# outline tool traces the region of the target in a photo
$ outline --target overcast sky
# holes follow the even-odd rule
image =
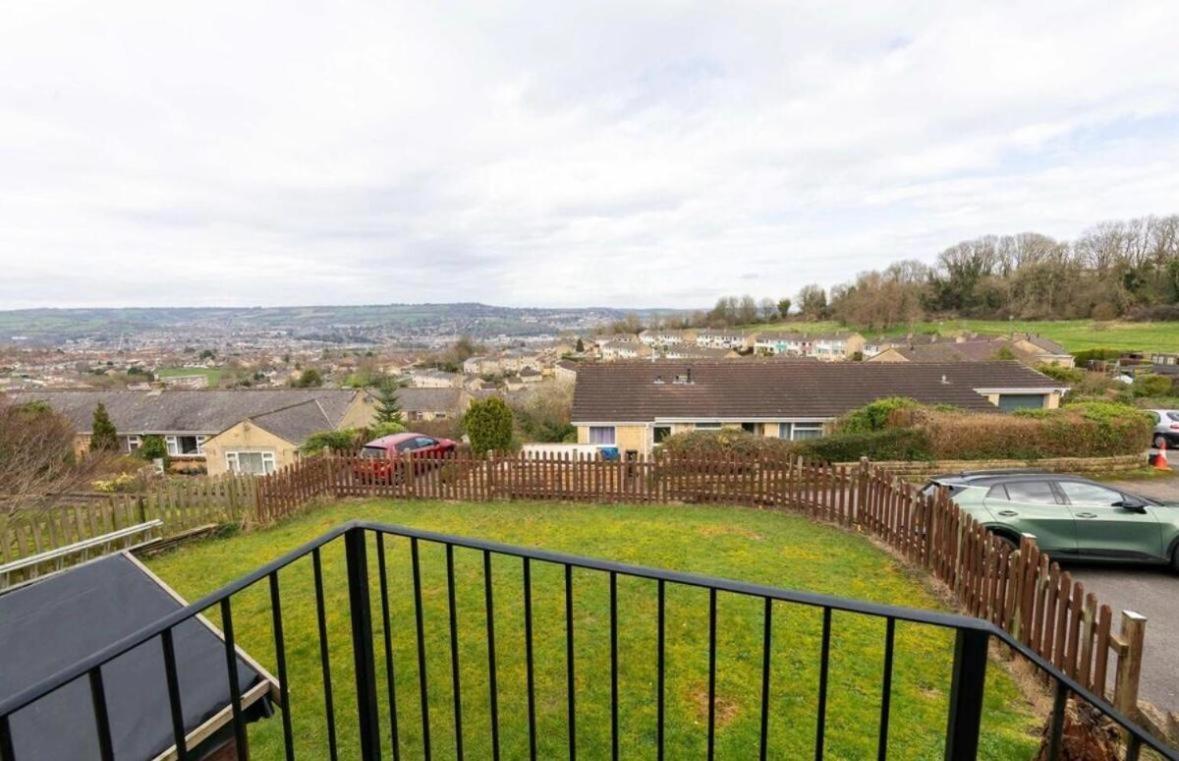
[[[829,285],[900,258],[932,259],[942,248],[976,235],[1034,230],[1069,239],[1097,220],[1179,212],[1179,1],[868,3],[619,2],[451,3],[127,0],[6,2],[0,23],[0,308],[99,305],[250,305],[467,301],[512,305],[703,306],[725,293],[788,296],[810,280]]]

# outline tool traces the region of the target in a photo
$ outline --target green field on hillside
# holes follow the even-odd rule
[[[496,541],[910,607],[941,607],[924,582],[862,536],[779,512],[730,507],[605,506],[533,503],[466,503],[365,501],[322,508],[272,529],[204,541],[151,560],[151,567],[188,599],[195,599],[353,517]],[[880,619],[835,611],[832,620],[826,744],[827,758],[876,758],[885,622]],[[891,699],[889,759],[942,758],[953,646],[950,630],[898,623]],[[716,758],[756,758],[760,725],[763,604],[757,599],[722,593],[717,600]],[[773,612],[769,758],[813,757],[822,613],[819,608],[778,602]],[[667,585],[667,757],[704,758],[707,737],[709,596],[703,589]],[[657,599],[654,582],[620,576],[617,585],[619,684],[619,744],[621,758],[655,758]],[[594,759],[610,757],[610,598],[607,574],[573,571],[577,755]],[[297,758],[328,757],[312,568],[306,557],[280,572],[291,709]],[[531,565],[538,758],[567,758],[564,570],[561,566],[537,561]],[[468,758],[492,757],[483,559],[480,551],[457,548],[454,556],[463,750]],[[496,555],[492,561],[498,710],[503,759],[528,757],[525,642],[520,558]],[[456,734],[444,548],[425,541],[420,546],[428,720],[434,758],[454,758]],[[387,554],[397,727],[402,759],[421,758],[423,731],[410,549],[405,538],[387,537]],[[355,758],[358,750],[350,619],[342,543],[337,541],[323,549],[327,625],[340,758]],[[1009,674],[995,663],[988,669],[981,759],[1028,759],[1034,754],[1038,722]],[[275,653],[267,586],[263,582],[234,597],[233,612],[237,642],[272,671]],[[384,757],[393,758],[380,600],[374,597],[374,633]],[[258,760],[282,758],[282,721],[277,717],[250,726],[250,756]],[[374,596],[377,585],[376,549],[369,547]]]
[[[157,377],[161,379],[175,377],[205,375],[208,379],[208,384],[210,388],[215,388],[219,384],[222,371],[217,368],[189,368],[181,367],[179,368],[164,368],[156,371]]]
[[[1090,320],[1038,321],[962,320],[929,321],[896,327],[882,332],[889,337],[900,336],[910,333],[938,333],[952,335],[964,331],[986,334],[1002,335],[1013,331],[1036,334],[1057,342],[1070,352],[1098,348],[1107,348],[1131,351],[1164,351],[1179,352],[1179,322],[1126,322],[1122,321],[1098,322]],[[775,329],[813,333],[850,329],[833,321],[791,321],[750,327],[763,330]],[[879,335],[882,331],[858,329],[866,337]]]

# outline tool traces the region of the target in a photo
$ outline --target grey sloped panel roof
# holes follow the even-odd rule
[[[402,388],[397,391],[398,404],[404,412],[435,412],[439,411],[458,412],[463,391],[457,388]]]
[[[7,698],[181,608],[181,603],[123,554],[105,557],[0,596],[0,698]],[[144,643],[102,666],[115,757],[119,759],[150,759],[174,745],[162,652],[158,638]],[[84,678],[71,683],[14,713],[11,718],[13,745],[17,759],[86,759],[99,757],[89,685]],[[207,626],[193,618],[173,629],[185,730],[191,732],[230,703],[224,643]],[[244,693],[264,678],[239,656],[237,665],[239,686]],[[262,700],[246,712],[250,720],[269,709]]]
[[[661,418],[743,418],[774,417],[833,418],[882,397],[906,396],[928,404],[947,404],[970,410],[995,412],[996,408],[974,390],[980,388],[1027,388],[1051,390],[1060,386],[1057,382],[1017,362],[893,363],[832,363],[771,360],[725,360],[721,361],[668,360],[655,362],[627,362],[584,366],[578,373],[573,404],[572,420],[587,422],[643,422]],[[685,376],[690,368],[692,383],[675,383],[676,376]]]
[[[294,444],[302,444],[311,434],[335,428],[335,422],[325,413],[323,408],[317,400],[309,400],[302,403],[251,418],[252,421],[266,430]]]
[[[10,396],[15,401],[43,400],[70,419],[78,432],[90,431],[93,412],[98,403],[103,403],[120,433],[182,432],[215,434],[246,418],[258,416],[312,400],[318,400],[328,415],[338,421],[356,392],[348,389],[281,389],[277,390],[167,390],[160,392],[121,391],[40,391],[15,393]]]

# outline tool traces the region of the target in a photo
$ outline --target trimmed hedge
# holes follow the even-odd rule
[[[820,438],[793,442],[758,436],[736,429],[694,432],[672,436],[663,443],[664,451],[674,455],[704,457],[721,453],[739,457],[804,456],[832,462],[854,461],[863,456],[875,460],[907,461],[1012,459],[1027,460],[1061,457],[1100,457],[1140,453],[1148,444],[1153,424],[1149,415],[1132,406],[1108,401],[1082,401],[1057,409],[1022,410],[1014,413],[975,413],[919,406],[908,399],[884,399],[858,410],[841,420],[834,433]]]
[[[830,462],[848,462],[864,457],[874,460],[915,461],[926,461],[934,459],[929,439],[924,431],[918,428],[893,428],[884,430],[858,433],[839,432],[825,437],[792,443],[795,451],[800,455]]]
[[[704,457],[721,454],[739,457],[757,457],[786,456],[794,453],[792,442],[776,438],[757,436],[743,430],[735,429],[705,430],[677,434],[665,439],[660,450],[669,455],[685,457],[699,456]]]

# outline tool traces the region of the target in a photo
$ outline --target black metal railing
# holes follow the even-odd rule
[[[641,732],[660,759],[677,755],[667,746],[672,727],[668,681],[676,676],[668,654],[689,631],[682,625],[669,627],[670,593],[685,588],[707,593],[707,666],[703,745],[708,759],[717,752],[722,719],[718,712],[718,644],[726,631],[718,602],[739,597],[760,610],[746,691],[756,720],[743,756],[770,757],[775,710],[770,680],[788,678],[777,658],[798,643],[774,634],[795,607],[820,613],[813,755],[820,760],[830,746],[831,662],[839,647],[833,616],[862,616],[882,622],[883,638],[874,651],[882,653],[878,683],[879,711],[875,727],[857,727],[882,760],[889,754],[895,683],[894,661],[899,625],[953,632],[954,646],[944,733],[944,757],[955,760],[976,758],[983,729],[988,647],[994,640],[1021,654],[1046,677],[1055,698],[1049,724],[1049,758],[1059,758],[1067,700],[1087,701],[1122,729],[1125,759],[1137,759],[1144,745],[1168,760],[1179,756],[1007,633],[982,620],[944,613],[909,609],[512,546],[387,525],[352,521],[294,550],[188,606],[0,702],[0,759],[16,761],[10,716],[52,692],[83,678],[89,682],[97,740],[96,755],[105,761],[114,758],[102,666],[145,642],[160,640],[177,756],[184,760],[189,752],[172,632],[177,625],[209,609],[218,609],[225,643],[232,730],[242,759],[249,739],[236,670],[234,612],[243,595],[256,588],[242,614],[269,616],[281,714],[281,730],[269,727],[274,757],[296,758],[295,708],[291,704],[290,628],[285,626],[279,572],[309,556],[312,569],[322,705],[314,710],[329,757],[381,758],[385,747],[392,758],[473,755],[474,740],[494,758],[543,755],[537,749],[559,747],[572,759],[589,748],[591,757],[623,756],[622,702],[632,679],[620,669],[620,634],[635,624],[622,621],[620,579],[641,586],[653,616],[654,724]],[[346,572],[352,684],[340,693],[340,664],[331,662],[333,611],[326,604],[323,554],[342,538]],[[504,627],[504,584],[512,612],[519,601],[522,620],[523,678],[502,663],[504,644],[497,645],[497,626]],[[606,583],[606,623],[578,618],[575,600],[587,574]],[[444,554],[445,588],[428,587],[423,581],[423,546]],[[429,665],[426,609],[441,613],[431,621],[447,630],[438,638],[449,652],[432,669]],[[579,688],[608,681],[608,708],[579,702]],[[387,538],[408,546],[406,574],[394,577]],[[550,601],[563,598],[542,610],[535,605],[536,573],[549,573]],[[524,690],[523,715],[504,715],[505,687]],[[406,693],[415,680],[420,726],[406,725]],[[538,711],[560,714],[560,737],[550,737],[551,723],[539,733]],[[486,646],[486,659],[472,659],[459,641],[475,641]],[[510,557],[519,560],[519,586],[501,574]],[[519,730],[519,744],[507,747],[505,720]],[[408,637],[416,641],[395,657],[394,636]],[[538,700],[541,678],[548,693],[565,692],[542,706]],[[267,611],[258,613],[263,580],[269,588]],[[406,594],[401,621],[392,604],[397,594]],[[336,715],[344,705],[356,712],[341,726]],[[471,675],[484,695],[473,709]],[[608,627],[608,646],[589,635]],[[458,550],[466,557],[462,576],[456,570]],[[374,643],[379,630],[383,664],[379,664]],[[463,721],[478,712],[478,728]],[[397,676],[416,671],[416,680]]]

